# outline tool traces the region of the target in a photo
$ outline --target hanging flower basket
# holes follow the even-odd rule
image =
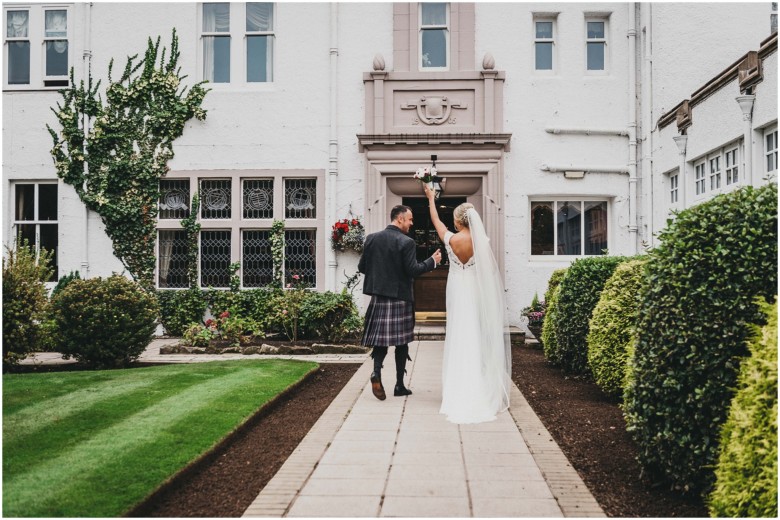
[[[361,253],[363,249],[363,244],[365,237],[364,228],[358,218],[346,218],[336,222],[332,227],[331,243],[334,250],[342,252],[350,250]]]

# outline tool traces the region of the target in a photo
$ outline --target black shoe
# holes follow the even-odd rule
[[[407,388],[402,384],[397,384],[394,389],[394,396],[404,396],[411,395],[412,391]]]
[[[386,400],[386,394],[382,384],[380,375],[376,372],[372,372],[370,379],[373,394],[377,399],[382,400]]]

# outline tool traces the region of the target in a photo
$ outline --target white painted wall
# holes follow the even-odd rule
[[[475,62],[479,70],[485,53],[494,55],[497,69],[506,72],[503,131],[512,134],[511,149],[505,156],[505,255],[507,295],[513,324],[535,293],[543,294],[551,271],[570,264],[571,258],[537,260],[530,257],[530,199],[548,196],[601,196],[611,201],[609,249],[612,254],[632,253],[628,228],[628,176],[624,174],[588,174],[583,180],[565,179],[562,174],[542,171],[542,165],[627,166],[629,141],[626,137],[553,135],[544,131],[548,127],[614,128],[626,130],[629,119],[628,18],[632,3],[476,3]],[[365,132],[363,73],[371,71],[374,54],[383,55],[387,70],[393,71],[393,7],[391,3],[338,3],[338,113],[330,114],[330,3],[276,3],[274,83],[251,85],[213,85],[203,104],[209,113],[205,122],[191,121],[176,146],[171,170],[329,169],[330,117],[338,121],[338,175],[335,182],[335,218],[345,218],[351,206],[352,214],[365,218],[365,159],[359,152],[356,134]],[[653,101],[653,121],[749,50],[754,50],[769,33],[769,2],[750,4],[653,3],[641,5],[652,12],[653,89],[642,94],[642,102]],[[95,3],[92,8],[92,68],[95,78],[104,77],[111,57],[116,59],[114,76],[120,76],[127,54],[143,52],[148,35],[162,35],[162,45],[168,46],[173,25],[179,34],[182,69],[189,85],[200,79],[197,3]],[[59,99],[57,93],[40,92],[3,92],[4,242],[9,242],[12,201],[10,181],[18,179],[55,179],[45,122],[55,123],[49,108]],[[741,114],[734,99],[739,90],[730,85],[696,108],[688,152],[700,155],[741,133]],[[652,134],[652,187],[648,172],[643,172],[643,190],[652,189],[652,207],[642,206],[639,216],[651,220],[656,231],[664,225],[668,209],[663,173],[677,167],[676,127],[671,125]],[[83,207],[71,188],[60,183],[60,274],[81,268],[85,244]],[[608,73],[589,75],[585,69],[585,16],[591,13],[608,14]],[[553,74],[534,72],[533,14],[557,12],[555,70]],[[121,270],[97,216],[92,214],[88,227],[90,275],[105,275]],[[765,83],[759,84],[754,118],[756,127],[777,121],[777,54],[764,62]],[[87,4],[73,5],[73,59],[78,80],[83,76],[82,62]],[[357,270],[357,254],[337,254],[336,287]],[[324,222],[326,233],[318,247],[330,248],[328,233],[332,222]],[[638,47],[642,49],[643,27],[638,25]]]

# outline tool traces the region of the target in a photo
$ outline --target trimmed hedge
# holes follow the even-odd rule
[[[541,342],[546,359],[552,363],[558,364],[559,360],[557,356],[557,346],[554,327],[554,317],[557,310],[557,299],[556,290],[564,277],[568,268],[562,268],[553,271],[548,282],[548,286],[544,296],[545,310],[544,320],[542,326]]]
[[[321,338],[326,341],[333,342],[339,341],[347,336],[355,336],[362,331],[363,322],[351,294],[345,291],[338,293],[328,291],[322,293],[316,292],[310,293],[301,306],[301,324],[308,335]]]
[[[553,323],[557,344],[557,356],[564,371],[575,374],[588,374],[587,355],[587,339],[590,319],[604,285],[619,264],[625,261],[625,256],[598,256],[578,259],[573,262],[560,284],[560,292],[557,303],[557,312]]]
[[[191,323],[202,323],[207,304],[207,300],[203,291],[197,288],[191,288],[186,290],[179,290],[161,289],[156,291],[160,312],[160,321],[168,335],[175,336],[182,336]]]
[[[629,356],[633,351],[633,344],[636,337],[635,328],[639,303],[639,295],[644,267],[644,260],[638,259],[619,264],[613,274],[607,281],[591,317],[587,339],[588,362],[596,383],[608,395],[621,396],[626,383],[628,368]]]
[[[717,460],[719,433],[733,395],[740,361],[747,353],[748,324],[764,320],[755,299],[758,295],[773,300],[777,284],[777,186],[770,184],[759,188],[747,187],[720,196],[682,212],[659,235],[660,245],[650,252],[641,297],[632,379],[626,391],[624,408],[629,430],[638,444],[640,465],[646,473],[683,491],[706,490],[713,480],[713,469]]]
[[[152,340],[156,325],[158,310],[156,297],[142,289],[140,285],[122,276],[114,275],[105,279],[99,278],[71,281],[52,301],[52,315],[57,328],[59,348],[66,359],[72,357],[87,366],[95,368],[109,368],[125,366],[138,357]]]
[[[777,493],[778,465],[777,409],[778,355],[777,303],[770,305],[764,303],[762,307],[768,319],[768,324],[762,328],[755,327],[755,335],[749,345],[752,356],[745,360],[740,368],[737,393],[732,401],[728,417],[721,433],[721,447],[718,465],[715,472],[716,482],[714,490],[709,500],[710,516],[725,517],[757,517],[776,518],[778,513]]]
[[[555,330],[555,323],[558,312],[558,300],[560,293],[560,284],[553,288],[548,300],[545,317],[542,327],[542,344],[545,357],[548,361],[556,365],[560,364],[560,358],[558,352],[558,345]]]

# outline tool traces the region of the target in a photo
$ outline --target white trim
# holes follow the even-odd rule
[[[776,175],[778,163],[778,130],[777,123],[763,130],[762,137],[762,173],[766,175],[772,174]],[[770,149],[767,148],[767,137],[774,134],[773,142],[774,148]],[[768,157],[773,154],[773,160],[774,170],[768,170]]]
[[[605,75],[609,73],[610,66],[609,51],[609,31],[610,27],[609,20],[609,15],[586,15],[583,23],[585,44],[583,48],[585,64],[584,69],[587,75]],[[588,56],[587,49],[589,43],[603,43],[604,58],[604,69],[588,69]],[[604,24],[604,36],[601,38],[588,38],[588,23],[597,22]]]
[[[534,73],[544,75],[555,75],[557,72],[557,49],[556,40],[558,28],[557,27],[557,17],[548,15],[534,14],[532,21],[533,45],[533,69]],[[551,69],[538,69],[536,62],[536,45],[540,43],[551,43]],[[537,23],[551,23],[552,38],[541,38],[537,37]]]

